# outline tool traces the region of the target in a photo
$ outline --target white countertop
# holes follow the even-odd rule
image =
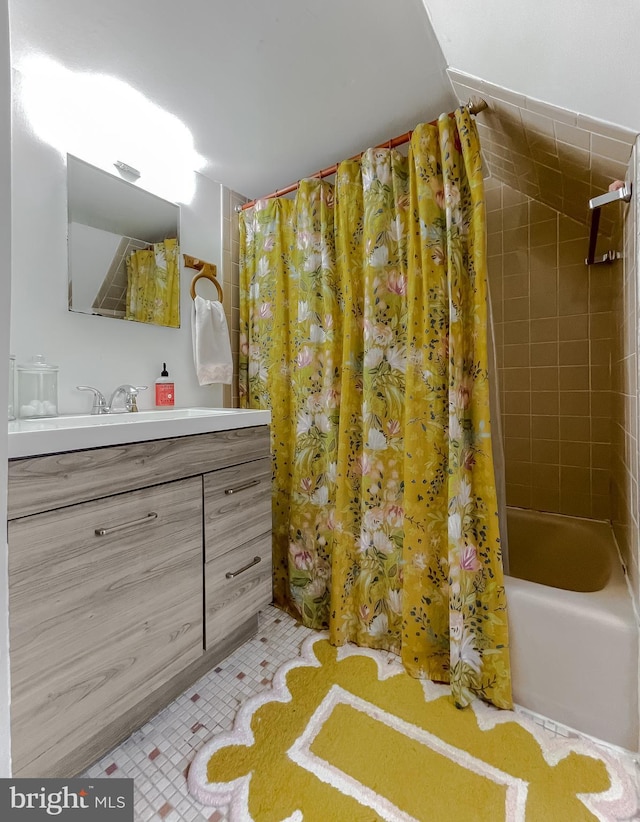
[[[136,442],[235,429],[269,424],[272,412],[265,410],[203,408],[174,409],[117,414],[95,415],[72,415],[43,419],[24,419],[8,422],[8,458],[14,458],[56,453]]]

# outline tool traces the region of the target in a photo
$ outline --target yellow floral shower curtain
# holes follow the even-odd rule
[[[396,651],[412,675],[450,682],[455,701],[463,707],[477,695],[503,708],[511,705],[507,624],[490,432],[487,345],[485,218],[480,154],[476,128],[465,108],[415,129],[407,158],[395,150],[375,149],[339,166],[334,186],[314,179],[303,181],[294,200],[265,200],[241,215],[241,396],[245,407],[271,408],[274,469],[274,588],[276,602],[313,627],[329,627],[334,644],[348,642]]]
[[[179,271],[178,242],[176,238],[169,238],[163,242],[155,243],[151,248],[134,251],[126,260],[128,283],[127,287],[125,319],[173,327],[180,327],[179,306]]]

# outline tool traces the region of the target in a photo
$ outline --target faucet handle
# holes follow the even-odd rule
[[[149,387],[145,385],[146,386],[131,386],[135,388],[135,392],[130,392],[130,412],[138,412],[137,401],[137,396],[140,391],[146,390]]]
[[[91,411],[91,414],[106,414],[109,410],[105,397],[97,388],[81,385],[83,386],[76,386],[77,390],[89,391],[93,392],[93,403]]]

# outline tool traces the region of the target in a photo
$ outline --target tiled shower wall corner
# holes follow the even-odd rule
[[[486,180],[489,276],[494,317],[505,450],[507,503],[514,506],[600,519],[610,518],[611,418],[611,376],[610,361],[614,331],[612,308],[612,284],[615,273],[610,266],[588,267],[583,263],[588,249],[588,228],[496,180]]]
[[[638,349],[639,333],[638,316],[639,306],[638,273],[640,265],[640,242],[638,236],[638,219],[640,215],[640,164],[638,159],[639,145],[637,142],[631,157],[627,179],[632,182],[633,190],[632,200],[624,210],[624,246],[623,265],[617,264],[613,290],[614,324],[616,335],[612,364],[612,396],[613,402],[612,441],[612,519],[617,540],[627,567],[636,602],[640,602],[640,546],[638,484],[639,449],[638,442],[639,413],[638,404]]]
[[[239,244],[238,215],[235,208],[247,202],[247,198],[222,186],[223,281],[225,313],[230,334],[234,376],[232,385],[224,385],[223,390],[223,401],[225,407],[239,407],[238,365],[239,349]]]

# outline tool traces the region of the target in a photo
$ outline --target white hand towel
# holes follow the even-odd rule
[[[192,336],[194,363],[198,381],[201,386],[216,383],[232,384],[233,375],[233,366],[229,334],[222,302],[207,300],[197,295],[193,301],[192,314]]]

